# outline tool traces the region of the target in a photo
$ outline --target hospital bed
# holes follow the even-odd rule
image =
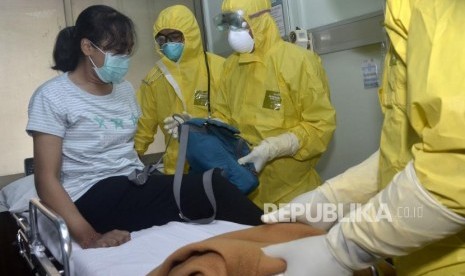
[[[19,253],[23,257],[33,274],[42,275],[145,275],[152,270],[177,249],[187,244],[227,232],[243,229],[250,226],[224,221],[216,221],[207,225],[196,225],[177,222],[172,222],[162,226],[156,226],[131,233],[131,241],[120,246],[116,247],[83,250],[80,246],[72,241],[64,220],[41,202],[36,195],[33,182],[33,175],[28,175],[10,184],[0,191],[0,207],[3,203],[3,211],[8,208],[19,227],[16,237]]]
[[[3,202],[10,210],[19,228],[16,237],[19,252],[33,272],[38,275],[145,275],[159,265],[175,250],[187,244],[205,239],[223,233],[247,228],[250,226],[224,221],[216,221],[207,225],[196,225],[177,222],[171,222],[162,226],[156,226],[131,233],[131,241],[118,247],[91,249],[84,250],[77,244],[72,241],[64,220],[47,207],[38,199],[33,186],[33,176],[29,175],[11,184],[16,185],[0,191],[0,207]],[[378,275],[374,269],[370,269],[359,275]],[[30,168],[26,168],[27,174],[34,172]]]
[[[131,241],[120,246],[116,247],[83,250],[77,243],[73,242],[63,219],[40,201],[35,191],[33,180],[33,160],[29,157],[25,162],[25,176],[11,183],[0,191],[0,211],[9,211],[17,225],[16,242],[19,254],[25,261],[32,272],[37,275],[145,275],[152,270],[177,249],[187,244],[205,239],[223,233],[243,229],[250,226],[224,221],[216,221],[207,225],[196,225],[177,222],[172,222],[162,226],[156,226],[131,233]],[[142,157],[144,164],[153,163],[160,158],[162,154],[152,154]]]
[[[187,244],[198,241],[227,232],[247,228],[248,226],[225,221],[217,221],[207,225],[196,225],[177,222],[171,222],[162,226],[156,226],[131,233],[131,241],[117,247],[82,250],[76,243],[71,241],[66,227],[62,219],[52,213],[36,199],[32,199],[30,206],[31,222],[29,226],[29,234],[25,235],[23,226],[18,232],[18,242],[20,246],[20,253],[27,261],[35,271],[39,271],[41,275],[122,275],[146,275],[177,249]],[[40,219],[36,220],[39,212],[45,214],[54,227],[46,229],[46,226],[40,229]]]

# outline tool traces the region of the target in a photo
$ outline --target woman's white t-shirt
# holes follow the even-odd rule
[[[113,85],[113,90],[110,94],[103,96],[94,95],[80,89],[69,79],[68,74],[64,73],[46,82],[37,89],[30,100],[28,112],[29,118],[26,130],[30,134],[35,131],[55,135],[63,139],[61,180],[64,187],[74,202],[97,182],[108,177],[122,175],[128,175],[135,169],[142,169],[143,165],[140,161],[134,149],[134,135],[141,112],[136,100],[133,86],[127,81]]]

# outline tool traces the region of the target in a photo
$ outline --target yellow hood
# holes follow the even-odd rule
[[[222,7],[222,12],[235,12],[241,10],[244,12],[244,18],[250,25],[255,43],[255,51],[250,55],[257,55],[261,58],[265,55],[267,51],[279,41],[281,40],[280,33],[275,21],[269,12],[264,12],[271,9],[271,4],[270,0],[224,0]],[[261,15],[260,12],[263,12]]]
[[[153,38],[163,29],[173,29],[181,31],[184,36],[184,50],[180,62],[183,60],[190,60],[190,58],[198,55],[203,52],[203,48],[201,40],[201,35],[199,27],[195,17],[191,10],[182,5],[174,5],[161,11],[153,26]],[[157,42],[155,43],[155,47],[160,56],[164,57]]]

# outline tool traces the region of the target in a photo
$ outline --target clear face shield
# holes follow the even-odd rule
[[[249,26],[247,22],[244,17],[244,12],[239,10],[240,11],[233,12],[221,13],[214,17],[214,24],[216,25],[217,29],[221,31],[236,30],[244,30],[249,28]]]
[[[228,31],[228,41],[231,47],[235,52],[242,53],[250,53],[254,50],[255,44],[250,28],[249,24],[245,18],[245,13],[239,9],[239,11],[222,13],[214,17],[214,23],[220,31]],[[247,19],[252,19],[260,16],[271,11],[267,9],[258,12],[251,15],[248,15]]]

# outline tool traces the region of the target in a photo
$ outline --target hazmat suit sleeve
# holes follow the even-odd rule
[[[138,102],[141,108],[142,114],[138,121],[138,125],[137,130],[135,136],[135,149],[139,155],[143,155],[147,150],[150,144],[154,141],[154,137],[157,131],[158,123],[155,93],[153,93],[151,85],[152,81],[152,77],[157,70],[155,67],[147,76],[142,82],[136,94]]]
[[[297,73],[292,69],[293,74],[286,72],[282,72],[284,79],[286,79],[292,93],[298,93],[299,97],[297,104],[302,105],[301,122],[297,125],[288,131],[292,133],[297,137],[300,146],[294,157],[296,160],[304,160],[321,154],[326,150],[335,129],[335,111],[330,101],[330,97],[326,74],[323,68],[319,57],[315,53],[307,51],[306,57],[302,62],[301,72]]]
[[[232,122],[228,119],[231,117],[231,111],[230,111],[228,106],[225,91],[226,91],[226,87],[225,83],[227,83],[222,79],[224,75],[224,66],[221,72],[221,78],[218,79],[216,94],[211,95],[211,101],[212,117],[221,121],[225,123],[229,124]]]
[[[416,76],[408,79],[408,89],[411,94],[410,119],[412,126],[422,139],[421,143],[414,144],[412,151],[415,160],[414,165],[416,173],[421,182],[428,191],[446,207],[465,217],[465,199],[463,195],[465,179],[465,117],[465,82],[463,76],[465,69],[465,54],[463,28],[465,21],[463,14],[465,7],[465,1],[435,1],[434,8],[426,5],[417,9],[412,15],[408,47],[407,72],[409,76]]]

